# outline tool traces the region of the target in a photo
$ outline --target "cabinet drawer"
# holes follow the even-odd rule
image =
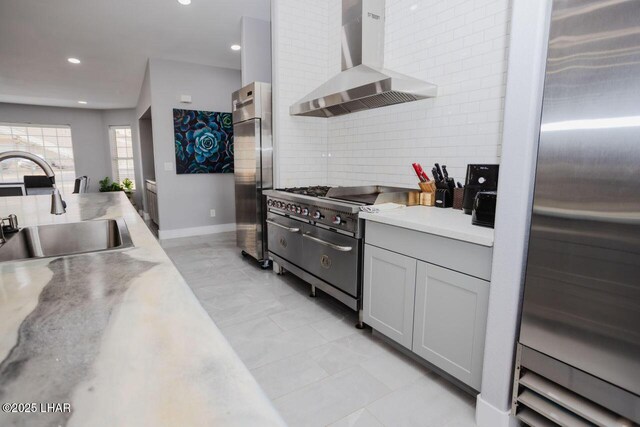
[[[364,279],[363,286],[363,321],[383,334],[407,348],[411,350],[413,330],[413,322],[416,264],[415,259],[369,245],[365,245]]]
[[[491,276],[492,248],[471,243],[399,227],[387,225],[372,221],[366,221],[365,243],[383,248],[424,261],[486,280],[490,280]]]
[[[154,193],[157,193],[156,184],[155,182],[146,181],[145,185],[147,190]]]
[[[489,283],[483,280],[423,262],[417,262],[416,280],[415,315],[413,343],[413,351],[428,361],[477,390],[480,390],[487,314],[489,290]]]

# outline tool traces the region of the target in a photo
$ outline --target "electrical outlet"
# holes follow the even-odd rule
[[[210,211],[210,215],[211,217],[215,217],[216,216],[216,212],[215,209],[211,209]]]

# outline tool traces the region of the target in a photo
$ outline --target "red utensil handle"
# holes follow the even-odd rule
[[[414,166],[415,164],[414,168],[416,168],[416,172],[421,181],[428,182],[429,180],[429,178],[419,163],[415,163]]]
[[[413,166],[413,170],[416,171],[416,175],[418,175],[418,179],[422,182],[423,178],[424,179],[420,173],[420,165],[416,164],[418,163],[414,163],[410,166]]]

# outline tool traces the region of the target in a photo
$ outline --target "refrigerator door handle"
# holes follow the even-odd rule
[[[256,188],[261,191],[264,187],[263,182],[264,181],[263,176],[264,171],[262,165],[262,145],[261,124],[261,119],[257,118],[254,121],[254,139],[256,154],[256,166],[255,164],[256,172]]]

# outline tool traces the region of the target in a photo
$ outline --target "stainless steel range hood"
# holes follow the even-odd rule
[[[290,115],[329,117],[390,105],[418,100],[436,96],[437,86],[384,68],[384,19],[385,7],[384,0],[342,0],[342,30],[341,34],[342,72],[335,76],[290,107]]]

